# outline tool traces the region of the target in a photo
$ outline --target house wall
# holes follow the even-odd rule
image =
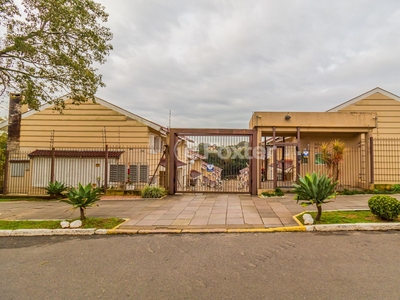
[[[254,112],[249,124],[250,128],[260,128],[264,132],[272,133],[272,128],[276,126],[277,130],[278,136],[283,134],[296,132],[298,126],[300,128],[302,133],[307,131],[312,132],[328,132],[332,133],[339,132],[366,132],[375,127],[375,120],[376,114],[372,111],[367,113],[363,112],[289,112]],[[284,119],[287,115],[291,117],[288,119]]]
[[[390,97],[390,94],[386,95],[378,91],[359,100],[349,105],[342,107],[337,111],[344,112],[373,112],[377,114],[376,123],[376,128],[373,129],[373,136],[375,140],[379,139],[399,139],[400,137],[400,101],[395,97],[397,96]],[[393,155],[392,152],[399,152],[400,148],[396,142],[386,149],[389,152],[379,151],[374,155],[374,167],[377,175],[374,180],[375,184],[398,184],[397,176],[400,165]],[[381,172],[384,176],[378,176]],[[384,144],[383,140],[380,142]]]
[[[365,149],[360,147],[362,138],[367,139],[375,126],[376,116],[375,112],[288,112],[255,112],[250,121],[250,128],[254,128],[258,130],[258,136],[272,137],[275,130],[275,137],[285,137],[285,143],[291,142],[292,143],[297,141],[297,129],[300,133],[300,151],[306,149],[311,153],[306,164],[303,160],[300,165],[300,169],[296,170],[296,161],[295,145],[285,146],[285,162],[286,160],[285,170],[279,169],[277,174],[284,171],[286,181],[296,180],[295,174],[299,173],[303,176],[314,171],[326,172],[326,166],[316,163],[316,155],[320,144],[329,142],[335,139],[339,139],[345,142],[347,149],[345,152],[342,167],[342,177],[343,187],[367,187],[369,180],[369,157]],[[262,187],[261,174],[261,168],[265,168],[267,179],[272,179],[272,147],[267,154],[267,162],[262,162],[258,161],[257,169],[259,170],[257,181]],[[277,161],[281,160],[282,150],[277,149]],[[286,169],[291,164],[293,165]]]
[[[373,133],[374,138],[400,138],[400,102],[381,93],[377,92],[353,104],[347,106],[339,110],[341,112],[371,112],[376,113],[377,117],[376,122],[376,128],[374,128]]]
[[[126,146],[131,145],[144,146],[148,146],[150,133],[149,127],[118,112],[97,103],[88,102],[80,105],[75,105],[71,104],[70,100],[66,100],[67,105],[62,114],[49,108],[43,110],[35,113],[22,119],[21,126],[20,146],[21,150],[32,150],[40,148],[49,148],[51,145],[56,148],[97,148],[104,147],[104,144]]]

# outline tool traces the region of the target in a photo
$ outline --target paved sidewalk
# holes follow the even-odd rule
[[[99,206],[88,209],[87,215],[91,217],[111,217],[130,218],[120,227],[122,229],[223,229],[238,228],[242,229],[257,228],[270,228],[298,226],[292,216],[306,210],[316,210],[311,206],[304,208],[293,200],[293,194],[288,194],[284,197],[260,198],[256,196],[229,194],[211,194],[195,195],[186,194],[166,197],[162,199],[105,200],[98,201]],[[0,202],[0,219],[12,220],[41,219],[70,219],[79,217],[79,211],[72,212],[68,204],[56,201],[44,202],[37,202],[20,201],[16,202]],[[372,195],[357,195],[353,196],[339,196],[330,203],[324,205],[322,210],[368,209],[367,201]],[[400,195],[394,195],[398,200]]]

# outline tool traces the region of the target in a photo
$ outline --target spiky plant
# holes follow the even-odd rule
[[[83,221],[86,217],[85,212],[86,208],[91,207],[100,199],[101,191],[98,187],[93,189],[90,183],[84,187],[80,182],[77,189],[73,188],[72,187],[66,195],[68,199],[60,200],[73,206],[73,210],[74,209],[80,208],[80,219]]]
[[[63,183],[56,181],[54,182],[49,182],[47,187],[45,189],[48,195],[60,198],[64,195],[63,194],[67,189],[67,187]]]
[[[324,174],[320,175],[319,173],[313,172],[311,175],[307,173],[304,177],[300,177],[298,183],[293,185],[295,187],[294,191],[297,195],[296,197],[297,203],[302,200],[306,200],[299,203],[303,206],[306,206],[315,204],[317,208],[317,214],[315,218],[316,222],[320,220],[322,212],[322,204],[327,203],[326,199],[330,198],[334,195],[334,191],[336,186],[338,182],[333,182],[331,178],[328,177]]]
[[[328,143],[323,143],[320,147],[321,157],[333,180],[338,182],[340,173],[339,165],[343,158],[345,146],[344,142],[338,139],[336,139]]]

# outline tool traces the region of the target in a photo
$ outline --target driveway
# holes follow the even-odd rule
[[[185,194],[181,195],[168,196],[162,199],[155,199],[105,200],[100,200],[97,206],[87,210],[87,217],[111,217],[130,218],[122,225],[122,229],[165,228],[215,228],[266,228],[298,225],[291,216],[306,210],[315,210],[314,207],[303,208],[293,200],[293,194],[288,194],[283,197],[263,198],[256,196],[232,194]],[[70,219],[79,217],[79,212],[71,210],[68,204],[58,201],[38,202],[17,201],[13,202],[0,202],[0,219],[14,220],[39,219]],[[339,196],[330,203],[324,205],[322,210],[353,209],[368,209],[367,201],[372,195],[357,195],[355,196]]]

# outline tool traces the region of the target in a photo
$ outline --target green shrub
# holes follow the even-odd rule
[[[317,207],[317,214],[315,218],[316,222],[320,220],[322,212],[322,204],[327,203],[326,199],[335,196],[335,188],[338,182],[332,182],[332,179],[326,176],[325,174],[321,175],[318,173],[314,172],[311,174],[307,174],[303,177],[299,176],[298,184],[294,184],[294,190],[296,194],[295,201],[296,199],[298,203],[301,200],[306,200],[300,203],[302,206],[306,206],[315,204]]]
[[[352,190],[344,188],[343,190],[339,192],[339,194],[344,195],[352,195],[365,194],[366,192],[367,191],[354,189]]]
[[[284,193],[278,186],[275,190],[275,195],[278,196],[284,196]]]
[[[400,201],[399,201],[395,198],[389,196],[383,195],[378,195],[370,198],[368,202],[368,205],[372,213],[382,219],[389,220],[393,220],[397,218],[400,213]]]
[[[260,195],[265,198],[266,197],[273,197],[276,195],[274,194],[276,193],[272,192],[264,191],[266,192],[262,192]]]
[[[165,189],[162,187],[161,187],[148,186],[141,190],[141,196],[144,198],[159,198],[163,197],[167,193]]]
[[[261,193],[260,195],[265,198],[266,197],[283,196],[284,196],[284,194],[282,190],[278,187],[272,192],[271,190],[271,192],[267,191]]]
[[[80,216],[81,220],[87,219],[85,212],[86,208],[93,206],[96,202],[100,200],[101,195],[102,191],[98,188],[92,188],[92,184],[90,183],[84,187],[80,182],[77,189],[71,188],[67,194],[66,193],[67,200],[60,200],[73,206],[73,210],[74,209],[80,208]]]
[[[49,182],[47,187],[45,189],[48,195],[54,196],[58,198],[61,198],[66,190],[67,190],[67,188],[63,183],[57,181],[53,182]]]
[[[393,187],[392,191],[395,193],[399,193],[400,191],[400,184],[394,184]]]

